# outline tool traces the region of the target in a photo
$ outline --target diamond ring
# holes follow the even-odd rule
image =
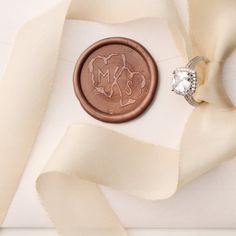
[[[197,73],[194,69],[197,64],[201,62],[203,62],[207,63],[209,61],[205,58],[200,56],[197,56],[190,60],[186,66],[177,68],[173,71],[172,89],[176,94],[184,96],[187,101],[190,105],[195,106],[199,105],[201,102],[196,101],[193,96],[196,90],[198,82]]]

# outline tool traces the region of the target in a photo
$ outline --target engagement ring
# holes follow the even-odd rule
[[[197,73],[194,68],[198,63],[203,62],[207,63],[208,61],[207,59],[203,57],[199,56],[195,57],[191,60],[189,62],[185,67],[180,67],[175,69],[173,72],[172,89],[176,94],[184,96],[187,101],[190,105],[196,106],[200,104],[201,102],[196,101],[193,96],[193,95],[196,91],[198,83],[198,80]]]

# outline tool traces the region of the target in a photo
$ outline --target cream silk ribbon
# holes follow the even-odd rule
[[[99,235],[120,236],[127,234],[97,186],[99,184],[123,191],[141,198],[155,200],[167,198],[173,195],[179,187],[213,168],[223,161],[236,156],[236,127],[235,123],[236,113],[234,108],[225,93],[220,78],[221,69],[224,61],[236,46],[236,0],[208,0],[204,1],[194,0],[189,0],[189,34],[185,31],[172,0],[122,0],[118,1],[100,0],[73,1],[69,8],[70,0],[57,0],[48,10],[24,25],[18,33],[4,77],[0,82],[0,108],[1,112],[0,133],[0,223],[4,218],[35,140],[47,103],[53,81],[53,74],[60,44],[60,39],[65,18],[82,19],[111,22],[122,22],[141,17],[160,17],[169,21],[176,43],[184,55],[190,58],[196,55],[206,56],[211,62],[205,67],[200,67],[202,81],[195,99],[205,101],[202,105],[195,109],[188,120],[183,136],[179,152],[168,148],[146,143],[126,136],[107,129],[89,125],[73,125],[69,127],[64,137],[50,159],[44,171],[37,180],[37,188],[43,203],[56,227],[61,235],[72,236],[76,235],[91,236]]]

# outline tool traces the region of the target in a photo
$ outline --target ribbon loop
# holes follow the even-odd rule
[[[204,101],[217,107],[226,108],[232,108],[234,107],[227,94],[222,83],[221,74],[222,72],[223,62],[210,60],[211,61],[206,64],[208,65],[200,65],[199,68],[198,72],[200,79],[199,85],[197,90],[196,93],[195,98],[199,101]]]

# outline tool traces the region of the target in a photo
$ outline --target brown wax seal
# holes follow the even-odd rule
[[[85,50],[79,58],[75,67],[73,79],[75,93],[84,109],[95,118],[105,122],[115,123],[119,123],[127,121],[137,117],[139,115],[149,106],[154,96],[157,85],[158,76],[156,64],[147,50],[140,44],[133,40],[125,38],[115,37],[101,40],[95,43]]]

